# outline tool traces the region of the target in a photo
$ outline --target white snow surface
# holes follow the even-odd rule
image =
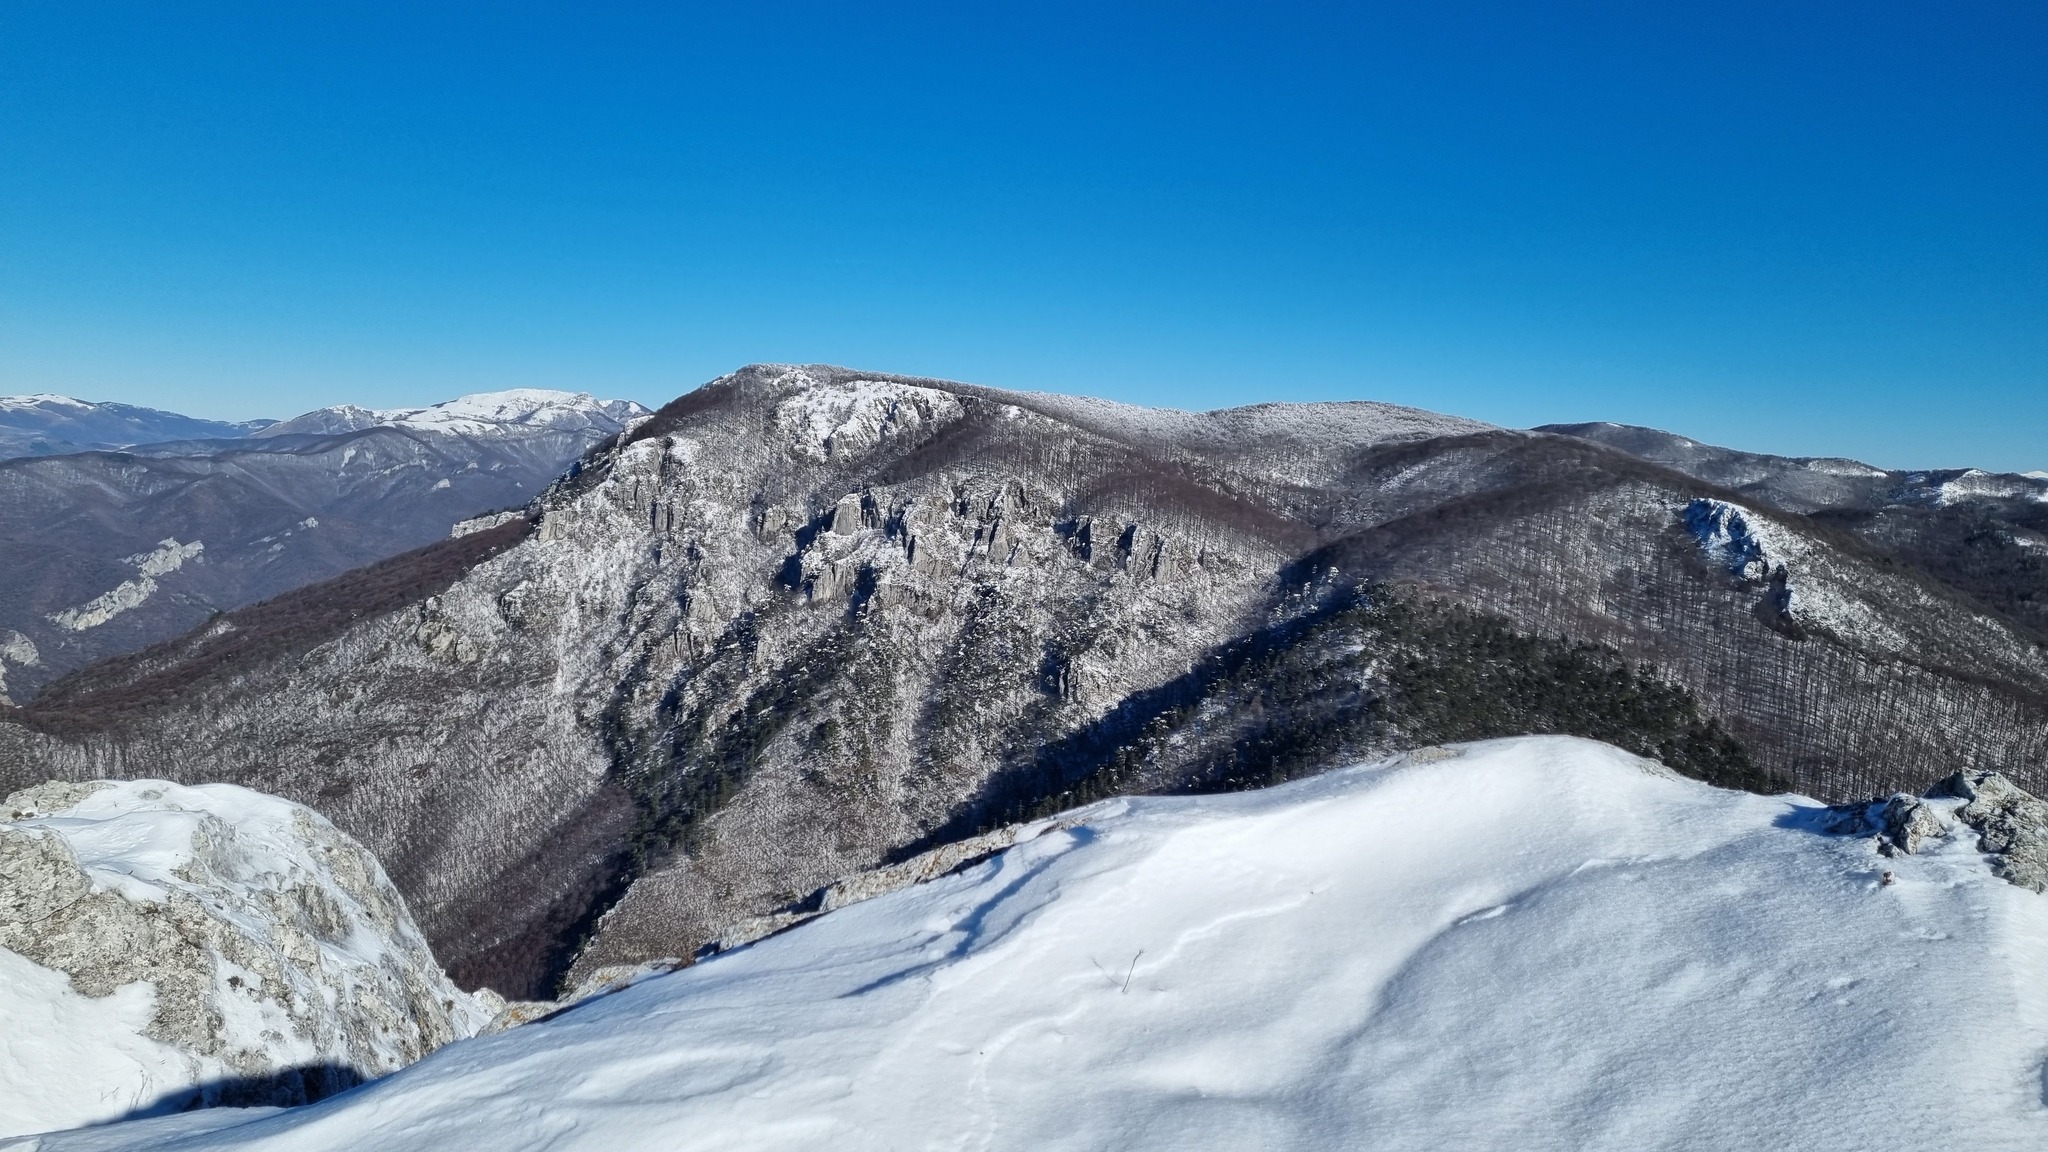
[[[195,1059],[145,1034],[155,1010],[155,988],[147,982],[133,982],[104,997],[88,997],[73,990],[65,973],[42,967],[11,951],[0,949],[0,1104],[0,1132],[8,1135],[105,1120],[120,1115],[201,1079],[219,1078],[227,1073],[219,1064]]]
[[[2048,899],[1994,879],[1968,833],[1938,841],[1919,856],[1880,859],[1870,839],[1824,836],[1814,802],[1714,790],[1600,744],[1543,736],[1434,750],[1249,795],[1107,801],[965,872],[842,909],[784,934],[501,1035],[453,1044],[403,1072],[319,1104],[220,1127],[177,1116],[9,1145],[44,1152],[132,1149],[440,1150],[901,1149],[1866,1149],[1874,1147],[2037,1149],[2048,1145]]]
[[[69,808],[8,821],[12,831],[45,830],[63,838],[97,889],[112,889],[131,901],[163,902],[172,890],[200,890],[188,873],[195,861],[195,840],[203,825],[219,821],[233,827],[233,855],[206,862],[212,872],[243,871],[255,882],[293,870],[315,872],[297,822],[315,817],[297,804],[237,786],[222,784],[187,786],[159,780],[109,782]]]

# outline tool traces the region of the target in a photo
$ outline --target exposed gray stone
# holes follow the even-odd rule
[[[1902,794],[1892,798],[1884,809],[1882,820],[1885,834],[1896,849],[1909,854],[1917,853],[1925,841],[1946,836],[1947,827],[1937,811],[1919,798]]]
[[[192,1104],[300,1103],[394,1070],[477,1028],[485,1013],[442,974],[382,870],[363,847],[308,810],[269,798],[254,798],[270,815],[289,815],[253,836],[215,813],[198,810],[203,794],[160,782],[125,783],[119,802],[149,818],[160,812],[193,825],[186,860],[164,875],[137,864],[138,890],[96,881],[60,828],[38,822],[74,811],[115,784],[53,782],[11,794],[0,814],[0,947],[67,976],[76,993],[101,998],[138,981],[155,988],[155,1010],[145,1034],[197,1059]],[[110,817],[97,807],[87,819]]]
[[[2012,883],[2039,892],[2048,891],[2048,804],[2020,788],[1999,773],[1958,773],[1939,786],[1945,793],[1968,800],[1956,816],[1979,833],[1979,850],[1995,856],[1995,873]]]

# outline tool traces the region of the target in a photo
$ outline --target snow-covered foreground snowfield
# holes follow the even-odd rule
[[[1253,795],[1109,802],[961,874],[839,911],[786,934],[499,1036],[460,1042],[393,1076],[311,1107],[281,1112],[209,1112],[30,1139],[13,1148],[82,1149],[984,1149],[1811,1149],[2048,1147],[2048,899],[1992,878],[1967,831],[1917,857],[1879,858],[1871,840],[1821,835],[1811,802],[1712,790],[1595,743],[1531,737],[1352,770]]]

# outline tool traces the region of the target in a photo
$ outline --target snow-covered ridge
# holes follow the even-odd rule
[[[531,388],[472,394],[423,408],[369,409],[349,404],[321,409],[268,427],[255,435],[265,437],[302,433],[333,434],[382,426],[469,436],[538,431],[618,431],[651,414],[644,406],[630,400],[601,400],[589,394]]]
[[[1276,478],[1303,483],[1324,482],[1341,471],[1354,450],[1385,443],[1499,430],[1495,426],[1468,419],[1380,402],[1265,403],[1203,412],[1139,406],[1087,396],[1008,390],[961,383],[903,377],[872,377],[825,365],[754,365],[742,371],[788,397],[778,406],[778,423],[803,453],[822,459],[818,446],[837,432],[841,442],[878,439],[894,406],[911,398],[924,416],[957,412],[962,397],[1001,403],[1014,418],[1033,414],[1112,439],[1150,448],[1237,456],[1259,449],[1262,467]]]
[[[1807,458],[1800,462],[1807,470],[1828,475],[1874,479],[1880,479],[1889,475],[1885,470],[1852,459],[1827,457],[1829,458]]]
[[[0,805],[0,1101],[0,1135],[32,1132],[216,1103],[300,1103],[404,1066],[447,1041],[476,1032],[490,1013],[441,974],[399,897],[370,853],[308,808],[229,785],[186,786],[143,780],[46,785],[16,793]]]
[[[39,393],[26,395],[0,396],[0,411],[10,412],[59,409],[88,410],[94,408],[94,404],[58,394]]]
[[[1903,492],[1940,506],[1949,506],[1966,500],[2026,498],[2048,502],[2048,475],[2026,474],[1999,474],[1973,468],[1945,477],[1921,473],[1908,476]]]
[[[1746,1148],[2035,1148],[2048,1141],[2041,1058],[2048,1045],[2048,900],[1995,878],[1973,835],[1936,836],[1893,858],[1872,837],[1828,834],[1835,813],[1801,799],[1715,791],[1604,746],[1558,737],[1432,750],[1255,794],[1110,801],[964,872],[864,902],[695,967],[645,980],[549,1020],[442,1050],[414,1067],[314,1110],[176,1117],[42,1139],[37,1152],[159,1148],[336,1150],[519,1147],[620,1152],[681,1147],[1085,1149]]]
[[[231,439],[243,437],[265,426],[269,421],[226,422],[201,419],[176,413],[116,403],[96,403],[48,393],[18,396],[0,396],[0,458],[120,448],[140,444],[176,440]]]

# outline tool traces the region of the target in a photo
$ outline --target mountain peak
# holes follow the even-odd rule
[[[650,413],[645,407],[631,400],[602,400],[588,393],[528,388],[468,394],[430,406],[418,408],[372,409],[346,404],[319,409],[266,428],[257,435],[336,434],[378,427],[394,427],[459,435],[493,434],[516,427],[534,430],[578,431],[599,427],[613,432]]]

